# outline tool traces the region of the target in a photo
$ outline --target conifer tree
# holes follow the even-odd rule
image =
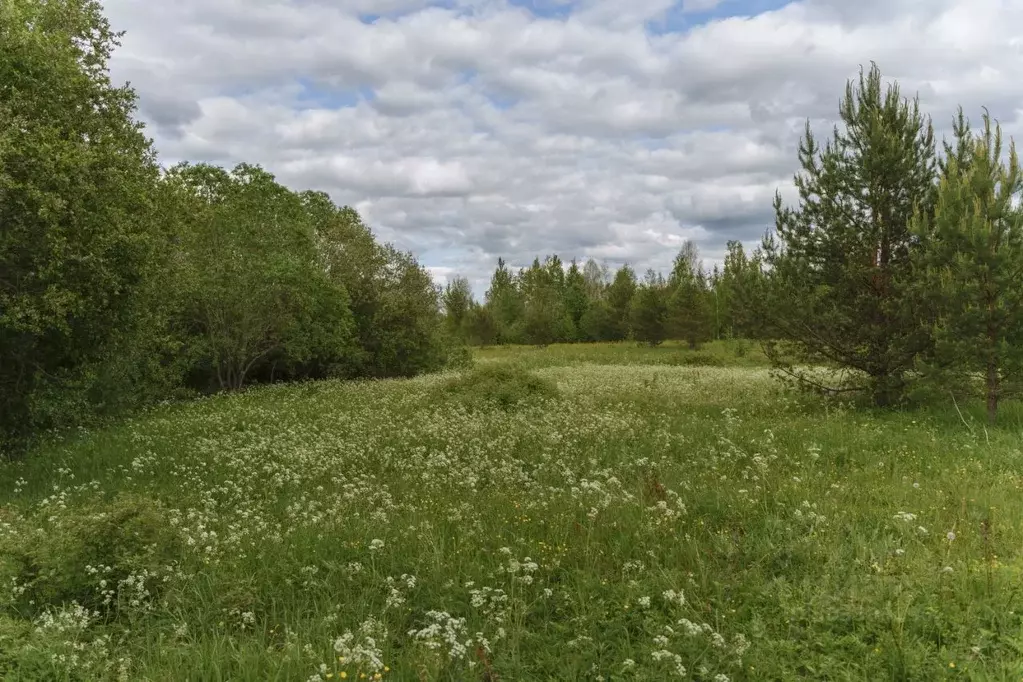
[[[764,239],[764,256],[772,278],[759,311],[770,322],[770,335],[788,344],[767,343],[765,348],[777,368],[801,384],[828,391],[865,390],[879,407],[899,401],[907,386],[907,376],[918,354],[929,345],[929,335],[919,323],[907,291],[913,277],[911,254],[916,245],[908,226],[916,208],[926,215],[934,201],[935,155],[932,126],[919,110],[918,100],[903,100],[895,83],[884,90],[879,69],[873,65],[868,73],[860,73],[858,86],[849,81],[839,109],[844,128],[835,128],[833,138],[822,147],[811,132],[809,122],[798,153],[802,171],[794,177],[800,200],[797,207],[784,207],[779,193],[775,200],[776,232]],[[844,382],[824,384],[794,366],[827,364],[844,370]]]
[[[633,338],[637,341],[645,343],[653,347],[662,343],[668,337],[668,324],[667,291],[663,277],[654,271],[649,269],[642,285],[638,287],[631,303],[631,326]]]
[[[670,293],[667,303],[668,329],[672,337],[685,340],[692,349],[697,348],[699,344],[712,338],[714,329],[713,311],[711,305],[710,292],[697,247],[692,241],[686,240],[676,257],[667,283]]]
[[[607,300],[610,316],[608,327],[608,340],[616,341],[628,338],[630,333],[631,302],[636,291],[637,284],[634,270],[626,264],[617,271],[607,291]]]
[[[583,318],[589,306],[586,281],[582,271],[575,260],[573,260],[565,276],[564,297],[565,306],[572,323],[572,331],[571,340],[577,340],[583,337],[581,331]]]
[[[983,131],[974,137],[960,112],[956,127],[957,147],[947,148],[933,217],[918,211],[911,224],[924,245],[917,257],[921,290],[931,297],[935,348],[924,364],[925,373],[952,388],[971,386],[970,375],[983,374],[988,421],[994,424],[1006,381],[1018,380],[1023,369],[1023,214],[1019,202],[1023,193],[1023,179],[1014,143],[1010,141],[1008,161],[1002,161],[1002,132],[985,111]]]

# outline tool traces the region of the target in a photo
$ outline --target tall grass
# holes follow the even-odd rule
[[[1018,600],[1023,580],[1023,461],[1018,430],[973,428],[972,412],[869,413],[815,404],[787,394],[747,355],[723,367],[651,360],[690,350],[622,345],[483,350],[478,371],[395,381],[278,386],[166,408],[0,468],[0,677],[17,680],[520,680],[631,679],[744,680],[1019,680],[1023,674],[1023,621]]]

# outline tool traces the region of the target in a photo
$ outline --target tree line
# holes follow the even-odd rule
[[[0,5],[0,452],[18,452],[40,434],[173,398],[239,388],[254,382],[323,378],[408,376],[442,367],[451,360],[452,344],[445,336],[437,289],[427,271],[410,255],[378,241],[353,208],[335,205],[324,192],[289,190],[259,166],[242,164],[232,169],[186,162],[164,170],[135,116],[136,96],[131,87],[111,84],[106,63],[120,36],[111,30],[98,3],[88,0],[11,0]]]
[[[730,242],[722,271],[704,272],[693,243],[684,244],[668,277],[649,271],[641,282],[627,265],[613,274],[592,260],[566,268],[556,255],[513,273],[500,260],[483,303],[473,302],[467,280],[457,278],[445,288],[443,299],[449,331],[474,344],[636,340],[655,345],[670,337],[695,345],[712,337],[737,336],[760,339],[777,373],[803,387],[826,395],[859,394],[878,407],[899,405],[940,392],[953,397],[980,394],[994,423],[1001,399],[1020,393],[1023,361],[1023,178],[1013,140],[1005,145],[1000,126],[985,109],[980,130],[974,129],[960,108],[953,121],[952,140],[936,141],[931,118],[921,113],[918,98],[903,98],[897,82],[885,86],[876,64],[848,82],[839,109],[841,124],[822,145],[807,124],[797,155],[801,169],[794,178],[799,200],[791,207],[775,196],[775,225],[749,257],[738,242]]]
[[[449,335],[472,345],[515,344],[545,345],[559,343],[636,340],[654,346],[672,338],[686,342],[692,349],[713,338],[755,338],[758,334],[756,323],[738,297],[741,291],[753,291],[764,276],[759,248],[750,257],[740,241],[729,241],[723,268],[705,268],[695,243],[687,239],[676,256],[669,277],[650,269],[641,277],[627,264],[612,272],[608,266],[589,259],[581,266],[574,260],[566,266],[557,254],[535,259],[531,265],[513,272],[503,259],[499,260],[483,302],[476,302],[468,279],[456,276],[443,288],[442,301]]]

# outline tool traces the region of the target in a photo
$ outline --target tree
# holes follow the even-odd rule
[[[442,299],[445,316],[445,326],[453,339],[464,339],[467,317],[474,303],[471,285],[466,277],[456,277],[446,284]]]
[[[497,267],[492,277],[490,286],[485,295],[486,304],[489,308],[497,325],[499,343],[511,343],[520,340],[522,319],[524,310],[524,303],[522,295],[512,274],[503,259],[499,257]]]
[[[1023,366],[1023,212],[1020,207],[1023,181],[1014,143],[1010,142],[1008,163],[1002,161],[1002,131],[985,112],[983,133],[973,136],[960,111],[956,127],[957,149],[947,148],[933,217],[919,210],[912,221],[912,232],[920,237],[924,247],[916,253],[922,291],[931,297],[935,343],[933,353],[925,360],[924,371],[951,388],[970,386],[973,373],[983,375],[988,421],[994,424],[1006,379],[1019,379]]]
[[[565,275],[564,300],[567,311],[572,323],[572,331],[571,340],[577,340],[582,336],[581,329],[582,320],[589,306],[589,300],[585,276],[574,259]]]
[[[342,373],[346,376],[406,376],[438,367],[445,355],[439,294],[428,272],[409,254],[377,241],[356,210],[348,206],[336,206],[324,193],[305,192],[301,195],[316,224],[317,246],[322,266],[331,282],[347,291],[355,324],[357,345]]]
[[[33,430],[54,425],[39,409],[44,395],[58,395],[72,383],[88,380],[89,367],[102,360],[112,339],[129,324],[130,315],[159,235],[155,233],[151,198],[158,174],[151,145],[134,119],[136,96],[132,88],[112,85],[106,65],[119,37],[104,19],[98,2],[63,0],[9,0],[0,4],[0,228],[0,413],[0,449],[23,443]],[[66,406],[42,411],[66,419],[78,416]]]
[[[469,342],[484,347],[498,343],[498,326],[489,306],[476,304],[474,303],[467,314],[466,330]]]
[[[564,301],[564,272],[560,259],[555,255],[547,258],[542,265],[537,257],[530,267],[522,272],[519,279],[521,292],[525,300],[525,307],[523,321],[523,332],[528,342],[541,346],[570,339],[573,334],[572,322]]]
[[[272,175],[257,166],[240,164],[231,172],[205,164],[181,164],[168,171],[167,181],[188,201],[180,240],[183,325],[195,331],[195,340],[210,363],[219,389],[240,389],[259,366],[279,363],[292,371],[312,358],[339,360],[349,355],[353,340],[353,321],[345,288],[333,285],[317,254],[315,224],[301,197],[276,182]]]
[[[763,295],[762,284],[764,277],[761,267],[761,253],[758,248],[748,257],[741,242],[732,240],[725,245],[727,250],[721,275],[716,287],[721,313],[722,324],[726,333],[739,338],[759,338],[759,318],[756,305]]]
[[[690,348],[695,349],[699,344],[712,338],[714,331],[714,319],[710,293],[697,246],[690,240],[686,240],[674,260],[673,267],[668,279],[667,322],[668,332],[672,337],[686,340]]]
[[[619,341],[629,337],[630,330],[631,305],[637,286],[635,272],[626,263],[615,274],[614,278],[607,291],[607,299],[610,315],[609,336],[606,340]]]
[[[636,291],[631,303],[631,326],[633,338],[638,341],[646,343],[652,347],[658,345],[664,341],[668,334],[668,323],[667,290],[663,278],[651,269],[647,274],[644,282]]]
[[[615,340],[619,329],[610,306],[606,300],[598,299],[589,304],[580,321],[579,334],[581,340],[592,341],[604,341]]]
[[[590,301],[595,301],[602,298],[610,280],[609,270],[606,264],[599,264],[591,258],[585,262],[583,269],[583,277],[585,281],[587,296]]]
[[[835,129],[833,139],[820,147],[808,125],[798,153],[802,171],[794,177],[800,200],[797,208],[783,206],[780,192],[775,199],[776,224],[774,234],[765,238],[763,250],[772,281],[760,311],[770,322],[770,332],[787,346],[769,343],[765,347],[776,368],[801,384],[825,391],[860,390],[868,393],[876,405],[890,405],[903,397],[916,356],[929,345],[929,335],[918,323],[913,304],[906,293],[913,278],[911,255],[916,246],[908,224],[916,209],[927,215],[934,200],[935,154],[931,124],[920,114],[918,101],[903,100],[895,83],[883,91],[880,71],[873,65],[868,74],[860,73],[858,87],[850,80],[839,110],[845,129]],[[819,381],[793,365],[827,364],[845,371],[846,381],[840,385]]]

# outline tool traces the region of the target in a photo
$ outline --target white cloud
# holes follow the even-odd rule
[[[105,0],[114,27],[129,31],[113,62],[115,78],[130,80],[140,93],[140,109],[164,161],[260,162],[287,184],[327,190],[336,200],[356,206],[381,236],[418,253],[440,281],[456,273],[468,274],[481,292],[498,255],[517,265],[547,253],[631,262],[636,269],[667,268],[682,237],[697,238],[709,262],[721,258],[725,239],[757,240],[771,221],[771,200],[777,188],[789,193],[799,135],[808,116],[816,129],[829,130],[846,80],[873,59],[909,93],[918,92],[939,128],[946,131],[957,103],[975,118],[986,104],[1011,133],[1023,131],[1023,40],[1023,0],[807,0],[751,16],[749,0],[635,0],[578,0],[570,5],[564,0],[531,0],[537,14],[503,0],[453,0],[446,9],[418,0],[260,0],[182,0],[170,3]],[[722,17],[675,33],[667,30],[711,10]],[[382,17],[367,24],[359,16],[372,12]]]

